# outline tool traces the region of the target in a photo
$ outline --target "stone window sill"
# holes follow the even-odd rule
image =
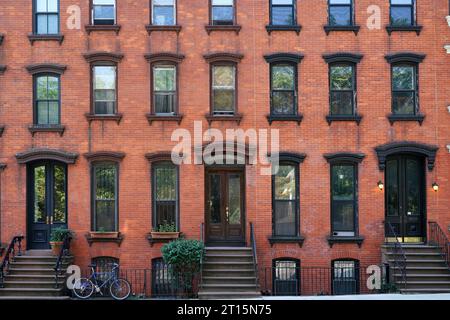
[[[215,31],[232,31],[236,33],[236,35],[238,35],[241,29],[241,26],[239,25],[207,25],[206,24],[205,29],[208,35],[212,32]]]
[[[109,115],[100,115],[88,113],[84,115],[89,122],[96,121],[116,121],[118,125],[119,124],[123,116],[121,113]]]
[[[208,123],[210,126],[212,122],[217,121],[234,121],[239,125],[242,120],[243,116],[242,114],[228,115],[220,115],[208,114],[204,116],[208,122]]]
[[[59,134],[61,136],[63,135],[65,130],[65,126],[63,125],[32,125],[27,128],[33,137],[36,133],[43,132],[55,132]]]
[[[109,232],[105,233],[99,232],[88,232],[85,236],[88,242],[89,246],[92,246],[93,243],[115,243],[120,247],[124,237],[120,232]]]
[[[64,39],[64,35],[60,34],[44,35],[34,34],[30,34],[29,33],[28,38],[30,42],[32,46],[33,45],[35,41],[55,41],[59,43],[61,45]]]
[[[357,244],[360,249],[365,238],[362,236],[345,237],[333,236],[328,236],[327,239],[330,248],[332,248],[334,244],[338,244],[353,243]]]
[[[302,120],[303,120],[303,116],[302,114],[294,115],[271,115],[271,114],[266,116],[268,121],[271,126],[272,122],[278,121],[282,122],[286,121],[297,122],[297,123],[299,126]]]
[[[331,32],[335,31],[339,32],[343,31],[344,32],[352,32],[356,35],[357,35],[360,29],[360,26],[356,25],[344,26],[338,26],[326,25],[325,27],[324,25],[324,30],[328,36],[330,33]]]
[[[266,27],[266,31],[267,31],[269,35],[274,31],[295,31],[298,36],[302,28],[300,25],[288,25],[284,26],[280,25],[267,25]]]
[[[326,116],[326,120],[330,126],[332,122],[337,121],[341,121],[356,122],[358,126],[359,125],[362,119],[362,116],[358,115],[330,115]]]
[[[172,237],[174,238],[153,238],[151,234],[152,233],[147,234],[147,239],[151,247],[152,247],[157,243],[167,243],[173,241],[173,240],[183,238],[183,233],[180,232],[178,236],[178,238]]]
[[[115,32],[117,36],[118,35],[121,29],[121,25],[85,25],[85,29],[88,35],[90,35],[91,32],[100,31],[106,31]]]
[[[146,29],[149,35],[151,35],[152,32],[157,31],[172,31],[177,33],[178,34],[179,34],[182,28],[180,25],[170,25],[166,26],[158,25],[146,25]]]
[[[396,26],[388,25],[387,27],[386,25],[386,30],[390,36],[393,32],[415,32],[419,36],[423,27],[419,25],[413,26]]]
[[[413,115],[403,115],[391,114],[387,116],[387,117],[391,125],[392,125],[396,122],[401,121],[417,121],[421,126],[425,118],[425,116],[421,114]]]
[[[163,115],[147,114],[146,116],[150,126],[151,124],[156,121],[173,122],[177,122],[179,126],[184,116],[183,114],[173,115]]]
[[[283,244],[290,243],[298,244],[300,248],[301,246],[302,248],[305,239],[306,238],[302,236],[290,237],[271,236],[267,238],[272,248],[274,246],[272,245],[279,243]]]

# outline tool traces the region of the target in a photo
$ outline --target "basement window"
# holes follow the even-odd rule
[[[360,290],[359,287],[359,260],[353,260],[347,259],[345,260],[334,260],[332,263],[332,289],[333,295],[351,295],[358,294]]]
[[[300,260],[296,259],[283,258],[279,259],[273,260],[273,295],[282,296],[296,296],[300,294]]]

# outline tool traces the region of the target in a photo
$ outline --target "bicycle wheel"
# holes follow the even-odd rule
[[[131,287],[130,283],[126,280],[120,278],[113,281],[110,286],[110,292],[112,297],[117,300],[124,300],[128,298],[131,292]]]
[[[94,291],[94,285],[90,279],[84,278],[79,278],[74,284],[73,291],[76,297],[80,298],[81,299],[87,299],[91,297]]]

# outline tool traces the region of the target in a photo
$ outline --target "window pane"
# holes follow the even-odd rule
[[[272,4],[275,5],[292,5],[294,0],[272,0]]]
[[[421,182],[421,178],[420,174],[422,170],[421,165],[418,160],[412,159],[407,159],[406,162],[406,209],[407,215],[411,215],[416,216],[421,214]]]
[[[175,111],[174,107],[175,101],[175,95],[173,94],[162,94],[158,93],[160,94],[155,94],[155,113],[159,114],[174,113]]]
[[[53,221],[59,223],[66,223],[66,197],[65,182],[66,184],[65,168],[60,165],[54,165],[54,206]]]
[[[333,274],[332,272],[333,279],[333,295],[349,295],[358,293],[359,289],[357,287],[357,274],[356,265],[355,261],[333,261]]]
[[[330,14],[329,24],[335,26],[346,26],[351,25],[351,7],[340,7],[332,6],[329,8]]]
[[[115,0],[93,0],[93,4],[96,5],[113,5],[115,4]]]
[[[36,29],[37,34],[48,34],[48,22],[47,15],[43,14],[39,14],[38,16],[37,14],[37,31]]]
[[[215,6],[220,6],[218,5],[225,6],[233,6],[233,0],[212,0],[212,5]]]
[[[400,92],[396,91],[398,92],[393,92],[393,113],[396,114],[415,114],[414,95],[416,94],[413,92]]]
[[[177,177],[177,173],[176,168],[171,165],[160,165],[155,168],[154,174],[155,174],[156,189],[156,193],[155,197],[157,201],[162,200],[176,200],[177,196],[176,193]]]
[[[173,6],[175,0],[153,0],[153,4],[155,5],[166,6]]]
[[[234,111],[234,90],[215,89],[213,93],[213,101],[214,111],[219,112],[228,112],[230,113]]]
[[[47,12],[47,0],[36,0],[36,12]]]
[[[295,201],[283,201],[277,200],[275,201],[274,231],[276,236],[297,236],[296,217],[296,206]]]
[[[351,0],[329,0],[330,4],[349,4],[349,5],[351,4]]]
[[[153,24],[158,25],[173,25],[175,24],[174,13],[174,8],[171,6],[154,6],[153,9]]]
[[[353,102],[353,93],[351,90],[350,92],[344,91],[339,92],[333,91],[335,92],[331,92],[331,109],[330,111],[332,115],[353,115],[354,113]]]
[[[411,25],[413,24],[412,17],[412,7],[411,7],[405,6],[407,7],[392,7],[391,10],[391,24],[396,26]]]
[[[219,87],[234,88],[234,84],[235,68],[232,66],[214,66],[213,69],[213,86],[215,87]]]
[[[353,88],[353,67],[351,66],[332,66],[330,69],[331,85],[331,89],[336,90],[352,90]]]
[[[48,34],[57,34],[58,32],[58,15],[54,14],[50,14],[52,15],[48,15]]]
[[[96,101],[95,104],[95,111],[94,109],[95,114],[115,114],[115,102],[101,101]]]
[[[166,67],[164,68],[160,67],[156,67],[158,68],[154,68],[154,87],[155,91],[174,91],[175,89],[175,68],[173,67]]]
[[[48,95],[48,99],[54,100],[58,100],[59,98],[59,79],[56,77],[52,77],[50,76],[46,79],[48,79],[48,89],[47,93]]]
[[[354,170],[354,166],[350,165],[333,165],[332,168],[332,196],[333,200],[353,200],[354,198],[355,181]]]
[[[296,191],[296,170],[295,166],[287,165],[280,165],[278,172],[275,177],[275,200],[295,200],[297,196]]]
[[[275,25],[294,25],[293,9],[292,7],[272,7],[272,24]]]
[[[113,5],[102,5],[100,6],[98,5],[93,8],[94,14],[93,12],[94,18],[94,24],[99,25],[113,25],[115,22],[115,9]]]
[[[332,220],[333,226],[333,231],[346,231],[350,232],[354,231],[354,206],[353,202],[348,202],[338,201],[333,203],[333,216]]]
[[[41,76],[37,78],[36,83],[36,95],[38,100],[43,100],[47,99],[48,95],[47,88],[48,77],[46,76]]]
[[[95,66],[94,69],[94,88],[97,89],[110,89],[115,90],[116,88],[116,67],[112,66]]]
[[[221,223],[221,205],[222,201],[221,182],[221,175],[217,174],[210,174],[209,177],[210,177],[209,186],[210,192],[209,197],[210,201],[209,206],[209,214],[210,222],[215,224],[217,223]]]
[[[398,174],[398,160],[388,160],[386,168],[386,185],[387,207],[387,216],[397,216],[398,214],[399,195]]]
[[[46,219],[46,209],[45,205],[46,193],[46,167],[44,166],[34,167],[34,222],[38,222],[45,223]]]
[[[215,25],[232,25],[234,20],[234,12],[233,7],[213,7],[212,12],[212,17],[214,26]]]
[[[275,91],[272,95],[272,112],[275,114],[295,114],[295,112],[294,108],[295,100],[294,92],[279,91],[279,92]]]
[[[59,124],[59,103],[57,102],[49,102],[49,124]]]
[[[110,101],[114,102],[115,100],[115,90],[106,90],[100,89],[102,90],[95,90],[95,100],[98,101]]]
[[[393,89],[396,90],[413,90],[415,86],[414,83],[414,67],[410,66],[394,66],[392,69],[392,73]]]
[[[294,90],[295,84],[295,70],[293,66],[288,66],[284,65],[286,66],[273,66],[272,69],[272,88],[275,89],[279,89]]]
[[[228,183],[228,207],[229,209],[228,224],[233,225],[241,225],[241,175],[230,175]]]
[[[48,12],[58,12],[58,0],[47,0],[47,4],[48,6],[47,8]]]
[[[285,296],[294,295],[298,295],[300,291],[299,275],[300,271],[298,262],[292,261],[282,261],[278,260],[280,261],[275,261],[274,280],[274,295],[280,295]]]
[[[37,124],[48,124],[49,122],[49,115],[48,102],[46,101],[42,101],[44,102],[38,102],[37,105]]]

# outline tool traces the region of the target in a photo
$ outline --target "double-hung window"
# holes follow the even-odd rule
[[[328,21],[329,26],[353,26],[353,0],[328,0],[329,10],[329,23]]]
[[[93,215],[92,219],[93,225],[93,231],[100,232],[113,232],[118,231],[118,204],[117,200],[118,194],[118,164],[111,162],[101,162],[92,164],[92,189]]]
[[[174,226],[178,230],[179,226],[178,215],[178,167],[168,161],[164,162],[154,163],[152,166],[153,188],[153,226],[156,231],[160,226],[165,225]]]
[[[93,65],[92,69],[93,77],[93,110],[95,114],[100,115],[114,115],[117,111],[117,86],[116,82],[117,78],[117,65]]]
[[[92,11],[91,15],[92,19],[92,25],[116,25],[116,0],[92,0]]]
[[[211,25],[233,25],[235,18],[235,0],[211,0]]]
[[[356,86],[355,65],[348,63],[338,63],[330,65],[330,115],[355,115]]]
[[[416,16],[415,9],[415,0],[390,0],[390,22],[391,26],[412,26],[416,25],[415,16]]]
[[[291,26],[296,25],[296,0],[270,0],[270,14],[271,12],[270,21],[270,25],[281,26]]]
[[[404,63],[402,64],[395,64],[391,66],[392,78],[392,113],[395,115],[414,115],[418,112],[417,73],[417,65]]]
[[[34,77],[34,95],[35,99],[34,104],[34,125],[47,126],[60,124],[60,76],[56,74],[36,74]]]
[[[295,115],[297,108],[297,64],[291,63],[273,63],[271,66],[271,115]]]
[[[236,66],[233,64],[213,64],[212,67],[212,110],[213,114],[218,115],[232,115],[235,113],[236,99]]]
[[[176,24],[176,0],[152,0],[152,25],[159,25],[163,26],[174,25]]]
[[[177,97],[176,93],[177,89],[176,72],[176,65],[161,65],[157,64],[153,66],[153,99],[154,113],[157,115],[172,115],[176,113],[176,103]]]
[[[59,33],[59,0],[35,0],[34,3],[35,12],[34,23],[34,33],[40,35],[53,35]]]

